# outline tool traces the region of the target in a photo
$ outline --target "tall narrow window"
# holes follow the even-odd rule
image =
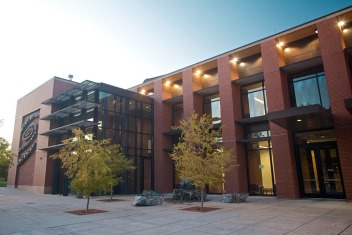
[[[275,178],[272,153],[271,149],[271,145],[269,141],[262,141],[258,142],[251,142],[247,144],[247,162],[249,178],[249,190],[250,194],[265,195],[274,195],[276,190],[275,184]]]
[[[208,96],[203,98],[203,110],[204,114],[207,114],[211,116],[213,121],[213,124],[217,124],[221,123],[221,116],[220,101],[219,94],[215,94],[215,95]]]
[[[248,118],[265,115],[267,112],[266,97],[266,93],[265,88],[263,82],[261,82],[246,86],[241,88],[242,102],[243,114],[244,118]]]

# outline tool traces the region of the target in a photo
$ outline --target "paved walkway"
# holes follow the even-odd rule
[[[134,196],[117,196],[123,201],[109,202],[98,201],[98,197],[91,200],[90,208],[109,211],[104,213],[78,216],[65,212],[72,210],[85,209],[85,199],[78,199],[72,196],[65,197],[57,195],[43,195],[10,188],[0,188],[0,234],[48,234],[52,235],[63,234],[154,234],[196,235],[201,234],[268,234],[272,235],[279,234],[352,234],[352,203],[341,200],[281,200],[269,197],[249,197],[245,203],[235,204],[220,203],[220,195],[210,195],[204,206],[222,208],[220,209],[205,213],[184,211],[179,209],[197,205],[200,203],[170,203],[165,201],[163,205],[148,207],[138,207],[132,206]]]

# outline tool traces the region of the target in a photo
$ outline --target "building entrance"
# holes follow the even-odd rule
[[[310,134],[306,140],[306,144],[297,144],[298,172],[299,170],[301,193],[303,197],[335,198],[344,198],[344,193],[339,162],[337,146],[335,141],[328,141],[332,139],[325,138],[325,134],[318,133]],[[322,141],[319,141],[319,137]],[[327,141],[324,141],[324,137]]]

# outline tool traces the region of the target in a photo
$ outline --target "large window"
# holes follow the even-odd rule
[[[249,190],[250,194],[259,195],[274,195],[276,190],[275,183],[275,179],[272,154],[270,143],[270,141],[261,141],[259,142],[251,142],[247,144],[247,161],[249,180]]]
[[[264,82],[260,82],[251,85],[245,86],[241,88],[242,101],[243,115],[244,118],[248,118],[265,115],[267,112],[266,97],[266,93],[264,85]]]
[[[330,110],[330,104],[327,87],[325,73],[323,72],[319,72],[317,73],[294,77],[292,78],[290,86],[292,101],[292,105],[296,107],[312,105],[319,104],[325,108]]]

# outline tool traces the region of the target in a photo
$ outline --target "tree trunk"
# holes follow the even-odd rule
[[[87,198],[86,210],[86,214],[88,214],[89,203],[90,195],[88,195]]]
[[[203,210],[204,196],[204,187],[202,187],[201,190],[201,207],[200,208],[202,212]]]
[[[110,199],[112,202],[113,190],[113,186],[111,184],[110,188],[111,190],[110,195]]]

